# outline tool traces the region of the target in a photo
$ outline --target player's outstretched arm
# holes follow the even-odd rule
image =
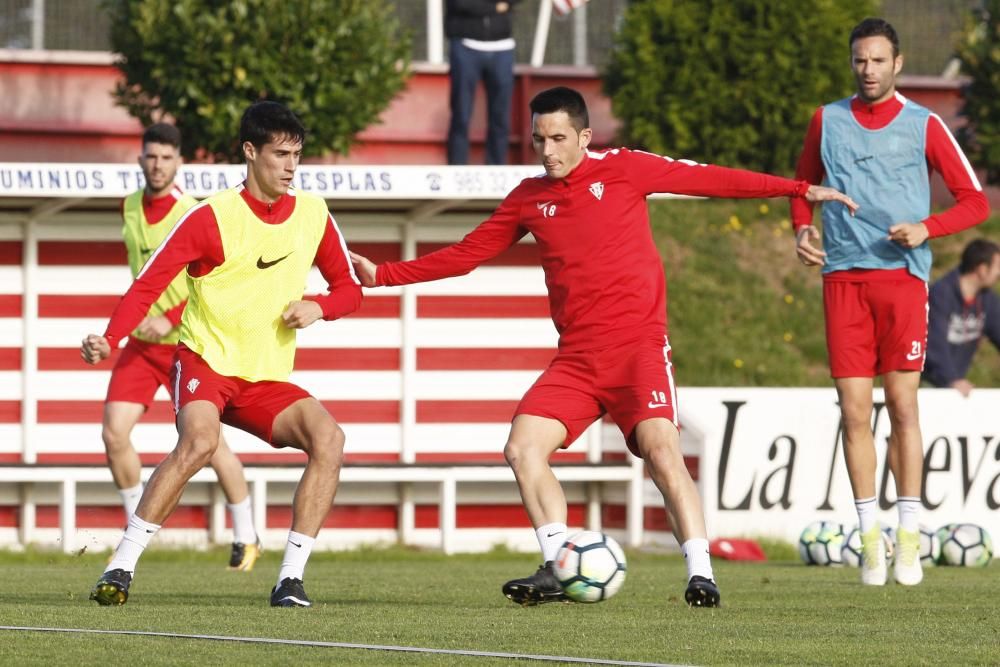
[[[820,235],[817,229],[810,225],[801,228],[796,235],[796,253],[800,261],[807,266],[821,266],[825,264],[825,259],[826,253],[820,248],[813,245],[813,241],[819,241]]]
[[[370,288],[376,286],[376,281],[377,265],[366,257],[349,250],[350,258],[356,274],[362,285]]]
[[[521,207],[524,189],[519,186],[504,199],[491,216],[465,235],[460,241],[412,260],[385,262],[377,265],[364,256],[351,252],[351,261],[360,284],[364,287],[409,285],[465,275],[484,263],[496,257],[516,243],[527,234],[527,229],[521,226]]]
[[[108,358],[111,353],[111,348],[109,342],[105,337],[93,334],[91,334],[82,340],[81,351],[81,358],[88,364],[94,365]]]
[[[835,201],[842,203],[849,209],[852,215],[858,210],[859,206],[848,196],[835,189],[829,187],[816,185],[811,185],[803,196],[808,201],[814,203],[818,202]]]

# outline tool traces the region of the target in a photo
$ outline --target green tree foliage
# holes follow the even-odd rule
[[[623,121],[623,141],[655,152],[702,161],[782,173],[793,171],[809,119],[818,106],[851,93],[852,87],[848,42],[851,28],[875,10],[873,0],[817,0],[806,3],[795,0],[634,0],[626,11],[604,79],[606,93],[612,98],[614,114]]]
[[[959,139],[973,162],[986,169],[987,182],[994,184],[1000,183],[1000,92],[1000,0],[985,0],[979,10],[973,12],[966,25],[966,29],[957,49],[964,73],[971,78],[963,90],[964,103],[961,113],[969,122],[959,133]]]
[[[374,122],[406,81],[410,49],[409,36],[398,24],[385,0],[233,0],[225,3],[212,0],[106,0],[112,20],[111,39],[125,80],[115,90],[117,102],[145,124],[170,116],[182,131],[184,156],[239,161],[237,130],[242,113],[251,102],[266,99],[283,102],[302,119],[308,130],[306,153],[347,152],[355,134]]]

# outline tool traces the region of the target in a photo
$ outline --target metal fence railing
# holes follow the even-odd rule
[[[109,49],[109,20],[101,0],[0,0],[0,48],[88,51],[105,51]],[[983,0],[882,0],[882,15],[895,25],[902,38],[907,74],[940,75],[953,57],[954,46],[969,10],[980,5]],[[544,60],[545,64],[604,66],[611,50],[614,32],[628,5],[628,0],[591,0],[584,8],[586,29],[580,29],[574,16],[556,18],[551,23]],[[411,30],[414,62],[431,61],[428,15],[430,3],[444,0],[389,0],[401,22]],[[539,4],[550,0],[525,0],[517,6],[515,16],[515,38],[517,42],[517,61],[524,64],[530,61]]]
[[[93,51],[107,51],[109,47],[109,19],[99,0],[0,0],[0,48]]]

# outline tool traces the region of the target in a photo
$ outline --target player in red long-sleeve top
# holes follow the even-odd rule
[[[115,310],[103,336],[90,335],[82,342],[81,355],[91,364],[106,359],[112,346],[137,325],[153,302],[181,270],[185,270],[189,296],[183,315],[172,375],[178,437],[176,448],[156,469],[112,559],[90,595],[101,605],[124,604],[138,559],[151,538],[175,508],[189,479],[210,459],[218,444],[220,421],[244,430],[277,447],[290,446],[304,451],[309,458],[294,497],[292,524],[276,585],[269,596],[272,607],[311,606],[302,583],[304,569],[316,537],[330,509],[337,488],[345,435],[318,400],[287,380],[293,367],[296,331],[321,319],[333,320],[358,308],[362,292],[335,222],[322,198],[290,189],[306,133],[293,112],[276,102],[259,102],[246,109],[240,125],[240,142],[248,166],[245,184],[216,194],[189,210],[153,254]],[[329,283],[331,294],[309,300],[302,297],[309,271],[314,262]]]
[[[625,149],[596,152],[586,150],[592,135],[584,99],[576,90],[560,87],[542,92],[531,101],[534,146],[544,166],[545,176],[526,179],[506,197],[493,214],[458,243],[415,260],[375,265],[362,256],[351,254],[364,286],[401,285],[465,274],[531,233],[540,249],[552,316],[560,337],[558,355],[519,403],[505,451],[540,544],[544,565],[532,576],[507,582],[502,589],[506,597],[525,606],[566,599],[551,569],[556,552],[567,536],[565,496],[547,461],[556,449],[568,446],[606,411],[616,420],[634,454],[643,457],[663,497],[688,566],[687,602],[696,606],[717,606],[721,597],[713,576],[701,503],[680,451],[670,347],[666,333],[666,291],[662,261],[651,236],[645,197],[654,192],[723,197],[805,197],[813,201],[834,199],[853,207],[850,199],[832,189],[762,174],[693,163]]]
[[[811,245],[821,235],[812,224],[812,205],[802,201],[791,202],[797,255],[806,266],[822,265],[824,310],[829,363],[841,407],[845,456],[857,513],[864,556],[860,573],[864,585],[885,585],[888,571],[877,512],[875,444],[871,428],[874,376],[883,376],[886,405],[891,427],[888,459],[896,483],[898,517],[893,574],[897,584],[916,585],[921,582],[919,515],[922,500],[923,446],[918,413],[918,388],[925,359],[928,334],[928,282],[932,259],[928,239],[958,232],[986,220],[989,204],[967,159],[938,115],[896,93],[895,80],[903,65],[896,30],[884,19],[868,18],[853,28],[848,41],[857,94],[819,108],[810,123],[796,175],[812,183],[823,182],[851,193],[861,207],[857,216],[848,216],[835,204],[822,206],[823,251]],[[933,215],[930,209],[930,171],[938,171],[957,201],[951,208]]]

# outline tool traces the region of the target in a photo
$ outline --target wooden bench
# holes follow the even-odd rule
[[[347,464],[342,468],[341,484],[372,483],[396,483],[401,485],[399,508],[399,542],[412,545],[415,520],[415,506],[412,496],[412,483],[438,484],[440,509],[440,547],[445,554],[455,552],[457,485],[467,483],[514,482],[513,472],[506,465],[456,464],[387,463],[383,464]],[[108,467],[89,464],[9,464],[0,464],[0,483],[21,484],[20,543],[32,543],[36,522],[33,486],[42,483],[59,484],[59,522],[62,550],[70,553],[77,548],[76,531],[77,483],[113,483]],[[626,517],[626,543],[632,547],[642,544],[644,468],[640,460],[631,458],[627,461],[599,463],[555,463],[552,468],[560,482],[606,483],[611,482],[625,483],[627,488]],[[249,486],[255,525],[264,527],[267,507],[268,485],[272,483],[298,483],[303,469],[301,465],[245,464],[245,473]],[[225,507],[220,493],[213,493],[210,516],[210,538],[213,543],[221,543],[225,519]],[[586,528],[597,530],[601,528],[600,496],[591,486],[588,491]],[[192,483],[215,483],[217,479],[212,469],[204,468],[191,479]],[[155,468],[144,466],[140,477],[145,483]]]

